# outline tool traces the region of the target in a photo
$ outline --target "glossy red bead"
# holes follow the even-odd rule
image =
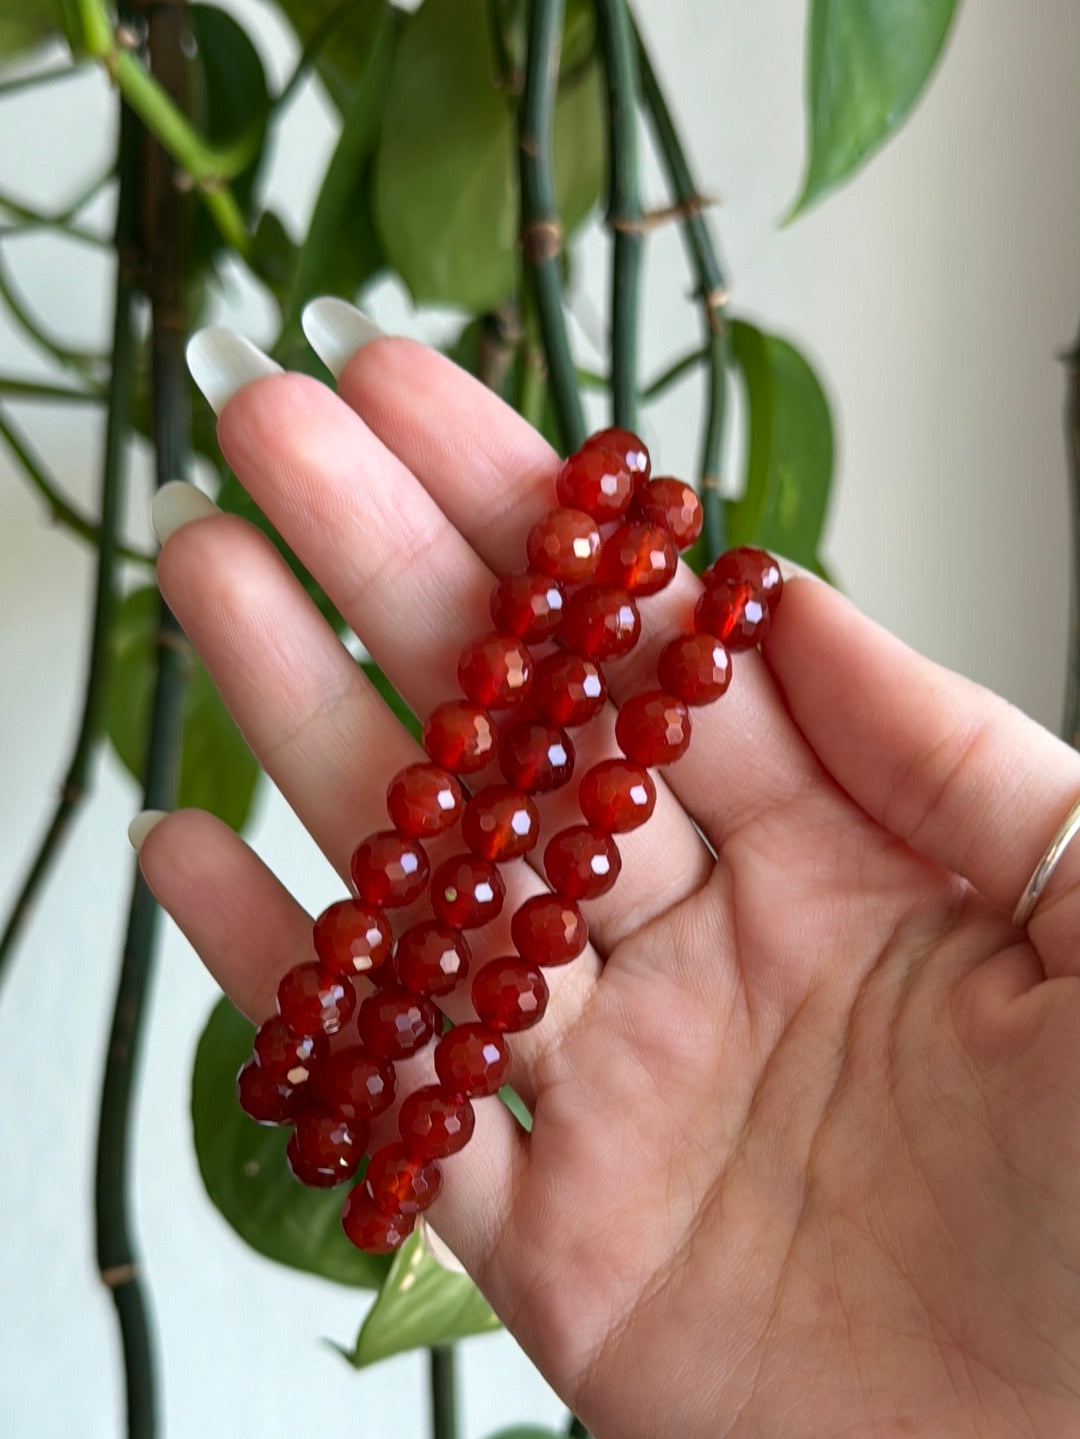
[[[313,1095],[324,1105],[345,1117],[357,1121],[369,1121],[389,1108],[395,1098],[396,1080],[393,1065],[386,1059],[373,1054],[361,1045],[353,1044],[335,1051],[316,1071],[312,1081]]]
[[[431,907],[436,918],[456,929],[466,929],[480,927],[496,917],[501,911],[505,895],[505,885],[494,863],[473,854],[458,854],[444,861],[434,872],[431,887]]]
[[[494,785],[480,791],[469,800],[462,819],[462,835],[467,845],[475,854],[499,864],[525,854],[535,846],[539,837],[540,821],[536,806],[526,793],[509,785]]]
[[[422,742],[431,759],[438,765],[456,774],[470,774],[482,769],[494,758],[497,736],[495,725],[488,711],[481,706],[467,701],[453,700],[438,706],[431,714],[423,727]]]
[[[393,1060],[401,1059],[417,1052],[429,1042],[441,1020],[431,1001],[399,986],[388,986],[366,997],[360,1006],[357,1023],[360,1042],[372,1055]]]
[[[539,967],[516,955],[489,960],[473,977],[471,991],[473,1005],[480,1021],[501,1032],[513,1032],[532,1027],[543,1017],[548,1001],[548,987]]]
[[[476,1098],[495,1094],[508,1079],[511,1061],[508,1045],[500,1033],[481,1023],[469,1023],[457,1025],[441,1037],[435,1047],[434,1064],[439,1080],[449,1093],[456,1096]]]
[[[592,661],[571,653],[556,652],[541,659],[536,668],[530,699],[531,708],[544,719],[557,726],[575,727],[586,723],[603,708],[607,697],[606,681],[599,667]]]
[[[681,635],[669,642],[661,652],[657,664],[657,677],[663,687],[690,705],[708,704],[723,695],[730,683],[732,670],[730,655],[721,641],[704,633]]]
[[[368,1144],[368,1128],[365,1121],[354,1121],[331,1111],[308,1110],[298,1117],[290,1145],[305,1170],[321,1172],[332,1176],[330,1183],[340,1183],[355,1173]],[[302,1173],[296,1176],[306,1183]]]
[[[428,1085],[416,1090],[403,1101],[398,1117],[399,1134],[406,1149],[413,1156],[428,1159],[443,1158],[460,1151],[469,1142],[475,1127],[475,1113],[469,1098],[450,1094],[440,1085]]]
[[[637,484],[642,484],[649,478],[651,467],[649,451],[638,436],[623,427],[608,427],[593,434],[584,443],[581,450],[603,449],[614,453],[631,472]]]
[[[284,1125],[293,1122],[302,1105],[300,1092],[290,1086],[276,1085],[254,1060],[249,1060],[239,1071],[236,1081],[236,1090],[238,1102],[246,1114],[258,1123],[266,1125]]]
[[[333,1188],[342,1182],[349,1175],[338,1175],[333,1169],[324,1169],[309,1163],[299,1149],[295,1132],[289,1136],[286,1151],[286,1157],[288,1168],[296,1180],[307,1187],[318,1188]]]
[[[620,833],[632,830],[647,821],[655,808],[656,792],[654,782],[644,767],[632,761],[623,759],[610,759],[597,763],[583,776],[579,791],[579,805],[583,816],[589,824],[610,833]]]
[[[783,580],[779,566],[775,558],[762,549],[750,546],[741,546],[723,553],[703,575],[702,579],[707,588],[724,581],[747,583],[760,589],[770,610],[774,610],[782,594]]]
[[[625,513],[634,492],[634,476],[618,454],[607,448],[597,446],[579,451],[567,459],[559,473],[556,484],[557,497],[562,505],[584,511],[599,523],[616,520]]]
[[[551,886],[563,897],[574,901],[595,898],[605,893],[614,885],[621,867],[621,859],[614,841],[609,834],[593,826],[579,825],[569,827],[556,834],[546,846],[543,859],[545,873]]]
[[[295,966],[282,978],[277,991],[277,1009],[286,1024],[296,1035],[322,1034],[333,1035],[349,1020],[356,1006],[355,990],[349,980],[314,961]]]
[[[349,976],[372,973],[385,965],[390,956],[393,939],[391,924],[380,909],[354,900],[344,900],[333,903],[319,915],[313,926],[313,943],[318,958],[329,971]]]
[[[298,1035],[293,1033],[280,1015],[274,1015],[265,1021],[256,1032],[253,1045],[256,1061],[267,1078],[276,1085],[299,1086],[307,1083],[316,1067],[329,1053],[328,1039],[321,1033]]]
[[[471,956],[468,944],[460,932],[436,921],[422,921],[405,931],[399,938],[395,952],[394,966],[400,985],[416,995],[440,996],[450,993],[467,972]]]
[[[524,721],[505,730],[499,745],[499,763],[501,771],[508,784],[526,793],[540,793],[558,788],[569,780],[573,772],[574,750],[568,736],[558,727],[539,721]]]
[[[375,832],[361,842],[352,855],[351,875],[360,899],[367,904],[385,908],[399,907],[410,904],[423,894],[429,878],[429,864],[425,850],[418,840],[397,830]]]
[[[565,648],[586,658],[595,660],[614,659],[628,654],[638,639],[640,632],[640,618],[634,601],[626,591],[616,586],[601,584],[590,584],[570,595],[558,640]]]
[[[458,667],[458,679],[464,693],[472,701],[492,709],[509,708],[527,694],[532,681],[533,663],[531,654],[523,642],[515,636],[493,632],[478,639],[463,650]]]
[[[525,901],[514,914],[511,923],[511,936],[514,944],[523,959],[540,966],[553,966],[569,962],[582,953],[588,941],[588,927],[577,905],[558,894],[542,894]]]
[[[527,537],[527,551],[529,563],[532,568],[565,583],[578,583],[588,579],[597,567],[600,558],[601,540],[599,529],[593,518],[581,510],[560,508],[551,511],[547,517],[535,525]]]
[[[706,589],[698,601],[694,611],[694,629],[719,639],[730,651],[743,651],[754,647],[764,639],[770,621],[770,611],[759,586],[747,581],[719,580]]]
[[[398,1249],[415,1227],[416,1213],[387,1215],[376,1207],[370,1188],[366,1181],[353,1188],[347,1197],[342,1212],[342,1225],[348,1239],[359,1249],[368,1253],[388,1253]]]
[[[668,532],[680,551],[688,548],[700,535],[703,523],[703,511],[699,497],[692,487],[673,477],[658,477],[639,487],[631,510],[644,519],[662,527]]]
[[[686,703],[677,696],[664,691],[652,690],[632,697],[621,706],[616,719],[616,741],[627,757],[647,766],[671,764],[684,753],[690,743],[691,723]]]
[[[668,585],[675,575],[678,563],[678,551],[673,537],[660,525],[646,521],[622,523],[605,541],[597,574],[599,580],[620,587],[631,595],[643,596],[657,593]]]
[[[417,763],[404,768],[395,775],[388,786],[386,801],[389,816],[397,830],[416,838],[434,837],[451,828],[460,816],[463,804],[461,787],[452,773],[435,764]]]
[[[490,613],[497,630],[516,636],[528,643],[538,643],[550,638],[558,628],[562,619],[565,596],[558,582],[543,572],[525,571],[501,578],[491,592]]]
[[[434,1160],[410,1154],[403,1143],[395,1142],[382,1147],[372,1155],[367,1168],[365,1182],[371,1193],[376,1207],[388,1214],[399,1215],[418,1214],[429,1206],[437,1196],[441,1187],[441,1172]]]

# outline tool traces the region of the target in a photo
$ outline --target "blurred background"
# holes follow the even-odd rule
[[[1070,528],[1060,355],[1080,324],[1080,9],[1073,0],[989,0],[962,8],[941,65],[908,126],[852,183],[787,228],[778,225],[798,190],[804,155],[804,5],[791,0],[638,0],[636,9],[704,188],[721,200],[712,217],[738,311],[796,342],[814,361],[832,402],[839,448],[823,559],[857,604],[921,651],[997,690],[1048,727],[1059,728],[1064,693]],[[124,829],[140,803],[133,781],[110,754],[32,920],[0,1000],[0,1296],[0,1432],[13,1436],[114,1436],[122,1431],[122,1384],[112,1312],[93,1265],[91,1185],[99,1078],[132,865]],[[168,1436],[337,1432],[402,1439],[424,1433],[427,1398],[421,1357],[407,1356],[356,1374],[322,1340],[350,1343],[370,1296],[272,1265],[244,1247],[205,1198],[190,1141],[189,1088],[194,1044],[216,994],[184,941],[169,929],[156,978],[137,1129],[136,1211],[163,1357],[164,1431]],[[47,522],[40,502],[0,457],[0,900],[6,909],[49,812],[78,717],[93,553]],[[100,68],[82,76],[0,104],[1,186],[34,206],[55,209],[112,157],[116,108]],[[111,284],[109,254],[27,237],[4,250],[11,272],[48,325],[92,349],[107,346]],[[463,1436],[474,1439],[510,1422],[561,1423],[565,1412],[509,1338],[500,1333],[462,1345]],[[262,180],[292,232],[302,234],[334,134],[334,116],[317,78],[300,88]],[[698,328],[678,233],[662,228],[647,243],[642,373],[656,374],[692,344]],[[98,413],[35,404],[12,410],[75,500],[94,510],[100,437]],[[263,788],[250,840],[312,910],[339,896],[339,885],[277,795]],[[659,473],[692,471],[702,390],[691,382],[650,410],[643,428]],[[583,351],[603,349],[608,263],[607,237],[593,224],[580,246],[573,322]],[[235,271],[212,298],[213,315],[265,344],[274,334],[267,298]],[[222,0],[256,39],[270,75],[282,83],[295,61],[295,40],[258,0]],[[373,289],[368,308],[383,328],[439,341],[457,328],[453,314],[417,316],[398,284]],[[149,548],[150,469],[142,453],[132,472],[126,534]],[[50,379],[39,354],[0,321],[0,372]],[[646,155],[645,204],[661,202],[659,170]],[[95,216],[108,228],[108,195]]]

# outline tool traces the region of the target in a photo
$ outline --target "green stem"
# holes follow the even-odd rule
[[[11,78],[0,82],[0,99],[5,99],[24,92],[29,89],[36,89],[73,76],[82,73],[85,67],[78,63],[69,62],[58,66]]]
[[[519,141],[522,237],[526,284],[535,302],[553,404],[564,448],[569,452],[579,447],[585,438],[586,426],[567,329],[563,304],[561,265],[563,237],[557,214],[552,167],[553,123],[565,0],[531,0],[524,87],[520,112]]]
[[[1072,529],[1072,571],[1070,631],[1063,736],[1075,748],[1080,749],[1080,337],[1067,359],[1067,381],[1066,427],[1070,470],[1070,486]]]
[[[610,174],[607,220],[613,234],[612,297],[612,398],[614,423],[632,430],[637,426],[638,379],[637,362],[642,250],[644,236],[638,172],[637,101],[638,86],[637,59],[632,21],[625,0],[596,0],[596,15],[607,83]]]
[[[659,398],[688,372],[700,365],[709,361],[710,350],[706,347],[694,350],[682,356],[645,387],[641,392],[640,399],[646,402]]]
[[[106,357],[91,352],[72,349],[64,346],[44,331],[12,280],[3,261],[0,248],[0,294],[13,318],[30,340],[60,364],[76,370],[90,384],[87,372],[96,364],[100,367]]]
[[[429,1351],[429,1370],[432,1420],[431,1439],[458,1439],[455,1350],[452,1344],[433,1346]]]
[[[669,180],[669,185],[680,214],[683,236],[698,283],[697,293],[701,306],[709,375],[708,399],[699,466],[699,479],[705,522],[703,538],[706,562],[716,557],[725,547],[725,524],[719,472],[725,420],[730,343],[724,313],[728,297],[727,286],[704,212],[704,202],[690,171],[686,154],[640,33],[637,37],[639,65],[644,101]]]
[[[0,375],[0,397],[19,400],[84,403],[99,404],[108,396],[97,390],[82,390],[53,383],[27,380],[20,377]]]

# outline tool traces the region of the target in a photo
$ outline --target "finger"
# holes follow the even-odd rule
[[[311,918],[237,835],[212,816],[193,809],[168,815],[149,832],[139,850],[140,867],[154,895],[178,925],[231,1001],[256,1024],[273,1014],[276,985],[289,967],[311,957]],[[440,1233],[473,1273],[479,1272],[504,1221],[527,1161],[527,1146],[516,1123],[501,1103],[493,1101],[476,1103],[476,1129],[467,1149],[439,1163],[444,1175],[443,1191],[430,1213]],[[432,1078],[429,1054],[398,1067],[401,1097]],[[388,1133],[376,1142],[388,1142],[394,1134],[392,1117]]]
[[[799,726],[827,769],[867,813],[921,854],[966,878],[992,902],[1011,913],[1047,842],[1080,791],[1080,756],[1001,698],[918,655],[866,617],[828,585],[810,578],[789,583],[764,652]],[[1027,926],[1049,973],[1080,973],[1080,845],[1072,845]]]

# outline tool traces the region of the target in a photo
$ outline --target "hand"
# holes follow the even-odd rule
[[[475,1140],[445,1165],[444,1190],[429,1216],[547,1378],[599,1437],[1076,1435],[1080,1419],[1080,843],[1064,859],[1025,934],[1008,915],[1048,839],[1080,789],[1080,757],[1000,700],[909,652],[819,580],[790,581],[763,653],[737,655],[730,693],[696,716],[690,752],[662,776],[654,819],[620,841],[624,869],[615,890],[587,907],[593,946],[572,965],[548,971],[552,994],[546,1020],[514,1038],[514,1082],[535,1115],[529,1138],[498,1103],[478,1104]],[[549,508],[556,456],[516,414],[437,354],[405,340],[377,337],[340,368],[340,398],[303,376],[250,377],[268,366],[236,339],[219,348],[214,385],[223,449],[234,471],[419,715],[454,694],[457,652],[485,627],[492,576],[521,566],[526,530]],[[241,520],[214,513],[176,528],[161,552],[160,584],[262,764],[343,878],[358,838],[385,825],[385,781],[419,754],[266,540]],[[238,837],[207,815],[188,810],[161,821],[140,849],[145,877],[234,1002],[256,1021],[270,1013],[279,975],[310,953],[310,918]],[[690,610],[699,582],[684,568],[670,590],[643,605],[643,642],[610,672],[615,697],[643,688],[660,646]],[[540,880],[520,864],[508,873],[507,915]],[[552,796],[544,820],[557,824],[569,801]],[[162,528],[193,512],[172,502]]]

